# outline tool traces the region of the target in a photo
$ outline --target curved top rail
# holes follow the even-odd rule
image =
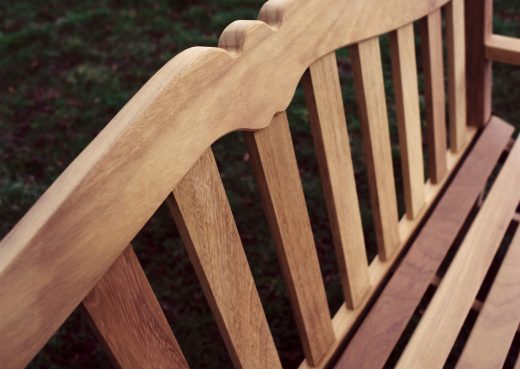
[[[2,306],[0,317],[0,355],[6,368],[23,367],[45,343],[114,261],[204,151],[221,136],[235,130],[254,130],[267,126],[275,113],[286,108],[305,69],[318,58],[341,47],[393,30],[420,18],[445,4],[448,0],[271,0],[263,6],[258,21],[236,21],[224,30],[217,48],[193,47],[179,54],[157,72],[70,165],[0,244],[0,299]]]

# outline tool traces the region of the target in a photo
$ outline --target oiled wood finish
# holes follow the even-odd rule
[[[442,27],[441,10],[436,10],[421,21],[421,41],[423,53],[423,62],[425,89],[426,109],[429,171],[431,182],[436,183],[443,179],[447,172],[446,153],[447,147],[445,107],[444,76],[442,34]]]
[[[486,41],[485,52],[488,59],[499,62],[513,65],[520,66],[520,40],[516,38],[506,36],[498,35],[493,34],[488,37]]]
[[[457,369],[502,368],[512,342],[520,323],[520,228],[518,228],[497,275],[477,319],[457,364]]]
[[[370,287],[368,272],[368,262],[367,258],[355,181],[349,141],[335,53],[331,53],[314,62],[309,68],[302,81],[310,119],[329,217],[338,263],[345,300],[349,308],[356,308],[367,294]]]
[[[384,260],[390,258],[396,250],[399,244],[398,221],[397,206],[387,112],[379,42],[378,38],[372,38],[351,47],[351,55],[354,71],[354,76],[356,95],[361,116],[364,150],[368,175],[372,208],[376,233],[379,257]]]
[[[79,157],[68,168],[1,243],[0,250],[0,301],[7,301],[0,316],[0,356],[6,369],[24,367],[92,288],[196,161],[215,140],[228,132],[239,129],[251,130],[267,126],[275,113],[284,110],[292,97],[300,78],[311,63],[336,49],[401,27],[446,4],[447,0],[416,1],[402,0],[376,0],[360,3],[347,0],[301,0],[285,1],[273,0],[264,4],[259,21],[235,22],[225,30],[221,38],[222,49],[197,47],[186,50],[165,65],[128,103]],[[345,18],[355,19],[370,18],[370,22],[348,22]],[[31,324],[25,324],[27,316],[35,317]]]
[[[129,245],[122,254],[89,293],[83,301],[83,305],[93,324],[118,367],[122,369],[188,369],[188,366],[157,300],[134,252]]]
[[[426,205],[422,209],[419,215],[414,219],[409,219],[406,215],[402,217],[399,223],[399,231],[401,241],[396,252],[389,260],[382,260],[379,258],[374,258],[369,265],[369,276],[372,288],[372,293],[377,290],[382,285],[405,246],[413,235],[416,229],[434,203],[434,201],[443,190],[447,182],[448,177],[439,183],[433,184],[428,180],[425,185],[426,201]],[[299,369],[323,369],[329,367],[338,350],[343,347],[344,338],[352,331],[352,329],[363,315],[365,309],[368,305],[369,299],[364,299],[362,303],[354,310],[348,308],[345,303],[338,309],[333,318],[333,328],[337,339],[326,354],[321,363],[316,366],[311,366],[305,360],[299,367]],[[456,154],[448,151],[448,171],[454,170],[460,162],[469,144],[460,152]],[[472,142],[476,135],[477,131],[476,127],[468,127],[466,143]]]
[[[413,23],[397,30],[390,34],[393,79],[395,92],[397,120],[398,124],[400,152],[403,177],[406,213],[410,219],[415,218],[425,204],[424,179],[424,172],[421,127],[419,105],[419,95]]]
[[[496,118],[486,128],[482,134],[431,215],[407,254],[390,280],[349,344],[338,363],[336,369],[374,369],[383,367],[423,295],[462,225],[510,138],[513,131],[511,126]]]
[[[331,318],[306,205],[286,114],[284,112],[276,115],[270,125],[264,129],[249,133],[245,135],[267,218],[276,247],[278,257],[290,297],[306,358],[310,365],[317,365],[335,340],[332,327]]]
[[[447,54],[448,64],[448,88],[449,110],[449,133],[450,149],[454,152],[461,150],[465,143],[466,117],[466,76],[464,20],[464,0],[453,0],[446,5]]]
[[[442,368],[450,352],[460,330],[469,311],[506,230],[514,214],[520,200],[520,140],[516,142],[510,153],[480,211],[472,224],[450,266],[399,360],[396,368],[400,369],[421,367],[425,369]]]
[[[492,33],[492,6],[493,0],[466,0],[465,15],[466,55],[466,64],[467,78],[466,82],[467,100],[467,116],[468,124],[477,126],[481,126],[487,123],[491,117],[492,69],[492,63],[486,59],[485,50],[485,42]]]
[[[282,368],[279,359],[242,245],[225,192],[211,149],[209,149],[197,162],[174,190],[173,195],[168,198],[168,202],[189,256],[201,283],[234,365],[238,369]]]

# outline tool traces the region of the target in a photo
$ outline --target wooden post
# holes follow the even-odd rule
[[[466,46],[467,92],[467,114],[468,124],[477,126],[481,126],[487,123],[491,116],[492,69],[492,63],[485,56],[485,40],[492,34],[492,0],[465,0],[465,7]]]

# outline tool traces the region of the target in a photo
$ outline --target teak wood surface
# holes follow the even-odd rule
[[[511,127],[491,114],[491,61],[520,65],[519,41],[491,33],[491,0],[476,0],[470,8],[461,0],[271,0],[263,5],[257,21],[235,21],[222,32],[218,48],[196,47],[181,52],[154,75],[52,185],[0,244],[0,360],[6,369],[23,368],[81,302],[116,364],[122,368],[187,367],[184,357],[129,243],[164,201],[168,203],[235,368],[246,369],[282,368],[210,145],[229,132],[243,130],[305,355],[300,369],[322,369],[329,366],[353,328],[360,324],[338,365],[348,367],[381,367],[390,353],[499,158],[512,133]],[[400,367],[420,367],[425,357],[433,368],[442,365],[464,320],[518,201],[520,142],[513,146],[497,180],[399,362]],[[301,80],[303,85],[345,301],[333,317],[330,312],[285,109]],[[368,261],[335,52],[349,46],[359,116],[378,250],[377,258]],[[500,301],[511,282],[518,240],[517,235],[488,301],[484,302],[476,331],[486,331],[486,322],[494,320],[493,301]],[[426,104],[426,131],[429,168],[426,181],[424,175],[414,23],[420,23]],[[388,101],[383,76],[379,37],[389,33],[395,102]],[[394,168],[386,103],[396,103],[401,168]],[[395,174],[402,170],[405,215],[399,220]],[[498,341],[509,342],[518,314],[511,313]],[[472,335],[463,359],[480,345]],[[443,42],[446,46],[447,74],[443,62]],[[449,109],[449,129],[446,129],[446,101]],[[476,248],[477,240],[482,240],[488,247]],[[446,39],[442,33],[443,18],[446,25]]]

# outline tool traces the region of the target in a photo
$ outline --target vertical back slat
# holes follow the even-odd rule
[[[389,130],[379,42],[378,38],[373,38],[351,47],[352,61],[354,69],[354,77],[357,100],[361,115],[361,123],[371,198],[379,255],[381,259],[386,260],[392,256],[399,244],[397,205],[391,151]]]
[[[286,114],[278,113],[268,127],[258,131],[246,133],[246,138],[268,221],[276,246],[278,256],[287,286],[306,358],[310,365],[316,365],[334,342],[334,337],[330,314],[310,223]]]
[[[467,92],[467,112],[468,124],[479,126],[486,124],[491,119],[492,91],[492,62],[486,58],[485,51],[485,42],[492,33],[493,0],[473,0],[466,2],[465,11],[466,58],[467,78],[466,84]]]
[[[396,102],[396,107],[402,168],[406,211],[408,218],[414,219],[425,204],[424,175],[422,142],[417,71],[413,23],[390,33],[393,78]]]
[[[447,46],[449,77],[449,88],[448,92],[449,98],[449,106],[450,148],[452,152],[457,153],[464,147],[466,135],[466,81],[464,13],[464,0],[452,0],[447,4],[446,13]]]
[[[168,198],[168,202],[191,261],[200,280],[216,321],[222,334],[235,368],[245,369],[254,368],[282,368],[241,242],[231,210],[211,149],[208,149],[173,191],[173,195]]]
[[[421,40],[423,52],[424,77],[425,85],[426,108],[427,122],[430,178],[433,184],[440,182],[447,173],[447,147],[445,107],[444,74],[442,36],[442,27],[441,10],[439,9],[427,15],[421,22]]]
[[[83,301],[83,306],[94,325],[117,366],[123,369],[152,369],[157,368],[188,369],[188,365],[185,360],[168,323],[134,252],[131,245],[122,254],[90,292]]]
[[[358,200],[350,147],[335,53],[333,52],[321,58],[312,64],[302,80],[310,119],[329,217],[341,278],[346,303],[349,308],[356,308],[366,295],[370,287],[368,271],[368,265]]]

